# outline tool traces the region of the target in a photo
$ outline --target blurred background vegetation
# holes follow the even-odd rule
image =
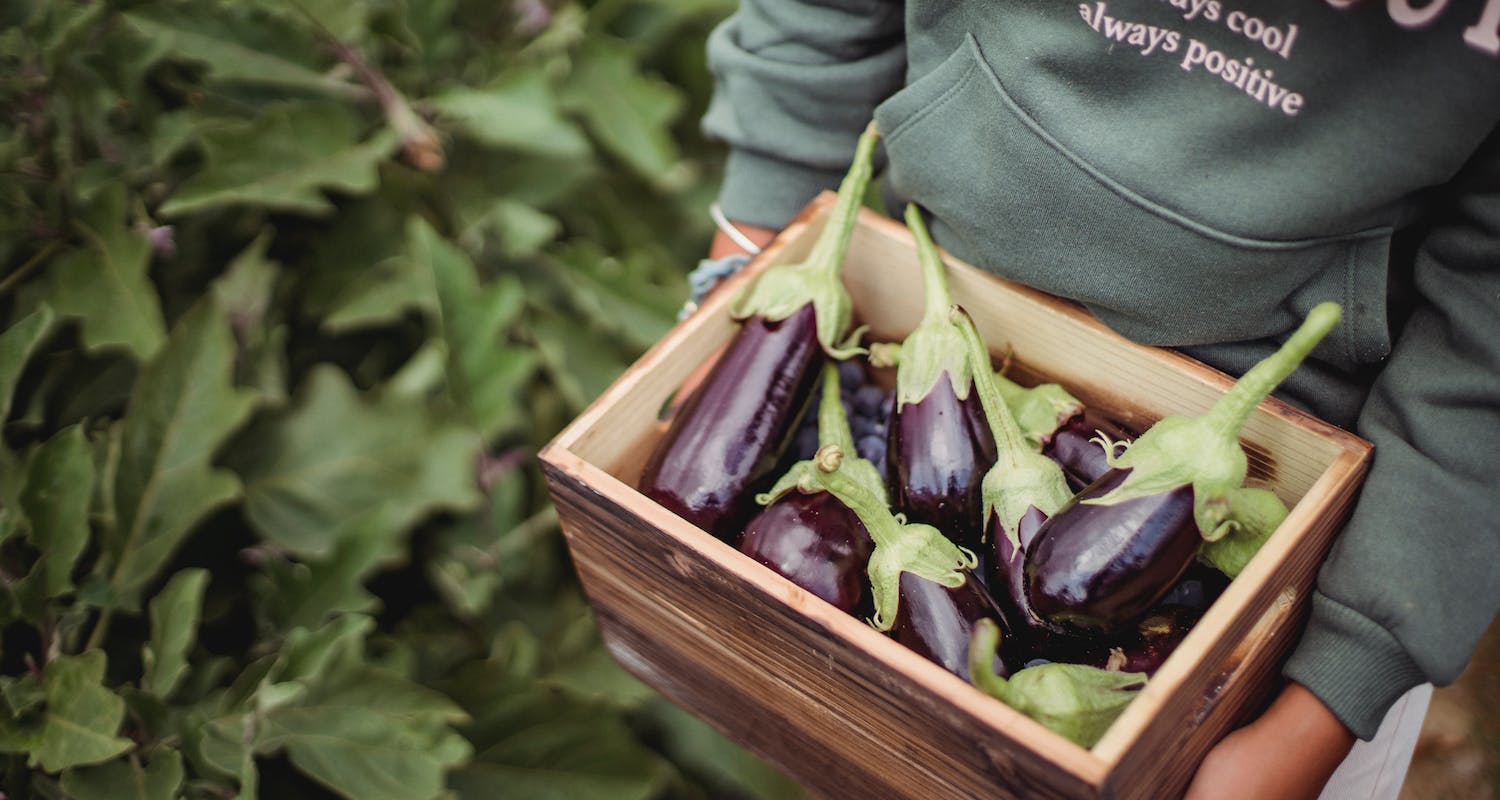
[[[689,267],[705,252],[722,154],[696,128],[709,92],[702,42],[734,0],[4,0],[0,19],[0,798],[23,798],[438,798],[794,798],[797,788],[619,670],[600,646],[532,456],[674,320]],[[1458,686],[1439,693],[1404,797],[1500,797],[1500,730],[1491,711],[1500,688],[1500,623]]]
[[[685,273],[706,250],[721,155],[696,128],[709,90],[702,42],[733,0],[136,0],[9,0],[0,6],[0,756],[0,788],[6,798],[611,798],[790,797],[795,787],[617,669],[599,645],[532,456],[671,323],[686,294]]]

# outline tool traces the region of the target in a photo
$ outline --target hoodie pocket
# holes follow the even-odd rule
[[[1285,240],[1230,233],[1195,216],[1192,209],[1176,209],[1150,198],[1163,195],[1149,187],[1124,185],[1052,135],[1016,101],[986,59],[978,40],[970,34],[944,62],[881,104],[875,111],[889,159],[887,182],[894,196],[921,204],[933,217],[933,234],[954,255],[978,266],[1048,292],[1083,302],[1114,330],[1142,342],[1177,346],[1275,338],[1296,326],[1309,308],[1326,299],[1341,303],[1345,312],[1339,330],[1319,347],[1318,357],[1345,368],[1380,361],[1390,350],[1385,297],[1391,228],[1380,227],[1317,238]],[[1005,80],[1025,81],[1024,73]]]

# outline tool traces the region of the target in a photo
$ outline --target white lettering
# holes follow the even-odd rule
[[[1419,9],[1412,6],[1411,0],[1388,0],[1387,5],[1388,13],[1393,21],[1402,26],[1410,29],[1421,28],[1434,22],[1437,18],[1447,7],[1449,0],[1431,0],[1423,7]]]
[[[1468,45],[1491,55],[1500,55],[1500,0],[1489,0],[1486,4],[1481,17],[1475,24],[1464,31],[1463,38]]]

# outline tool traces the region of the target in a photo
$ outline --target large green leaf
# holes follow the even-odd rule
[[[240,483],[231,472],[213,467],[210,460],[225,438],[239,427],[252,410],[253,394],[235,389],[232,384],[234,345],[228,323],[213,296],[208,294],[180,320],[166,346],[142,372],[127,408],[114,494],[118,530],[105,543],[111,585],[122,601],[133,606],[136,593],[149,582],[199,521],[211,511],[239,497]]]
[[[41,581],[44,597],[56,597],[72,589],[71,572],[89,540],[89,513],[94,487],[95,474],[91,448],[80,426],[75,425],[57,434],[37,450],[28,464],[27,481],[21,495],[21,506],[30,522],[32,541],[43,554],[31,577]]]
[[[538,309],[534,315],[532,326],[544,367],[575,411],[580,411],[605,390],[629,364],[615,342],[603,334],[551,310]]]
[[[50,307],[44,305],[14,323],[0,335],[0,423],[8,416],[16,383],[32,352],[48,333],[55,315]]]
[[[51,772],[106,761],[130,749],[134,742],[116,735],[124,716],[125,702],[103,685],[107,657],[101,650],[91,650],[79,656],[61,656],[47,663],[42,673],[47,703],[39,739],[27,762]]]
[[[687,286],[664,287],[658,284],[638,260],[624,261],[607,255],[596,247],[582,245],[569,248],[562,254],[568,269],[558,271],[573,301],[587,317],[620,331],[632,345],[642,351],[661,339],[676,322],[682,299],[687,296]]]
[[[479,89],[463,87],[451,88],[432,98],[431,103],[441,115],[451,120],[461,134],[487,146],[500,147],[521,153],[566,158],[588,157],[591,149],[588,141],[576,125],[562,116],[555,93],[542,69],[530,68],[509,74],[491,86]]]
[[[236,383],[243,386],[253,386],[268,400],[279,403],[286,396],[285,328],[268,323],[268,318],[279,320],[280,315],[273,312],[273,296],[280,273],[278,264],[266,257],[266,250],[272,237],[268,230],[263,232],[232,260],[226,271],[214,283],[212,289],[224,309],[234,333],[239,355],[236,361]]]
[[[479,443],[472,433],[438,421],[420,404],[404,397],[362,398],[341,371],[331,367],[314,368],[294,408],[262,420],[243,436],[226,459],[246,481],[245,512],[251,524],[264,537],[291,552],[311,557],[323,556],[342,540],[359,535],[394,536],[433,510],[470,508],[479,500],[472,476]],[[378,514],[390,527],[373,533],[363,523]]]
[[[123,347],[142,360],[152,357],[167,335],[159,299],[147,273],[152,253],[147,238],[126,225],[125,188],[117,184],[104,192],[75,225],[86,246],[64,253],[47,269],[52,281],[49,301],[59,316],[79,318],[82,326],[84,344],[89,348]]]
[[[264,7],[285,18],[296,27],[313,26],[322,35],[343,42],[352,42],[361,38],[366,31],[373,4],[369,2],[352,2],[348,0],[262,0]]]
[[[519,280],[509,277],[481,287],[475,268],[463,252],[439,236],[424,220],[415,217],[408,227],[413,259],[430,270],[439,301],[439,334],[446,344],[448,385],[453,396],[486,441],[518,419],[518,394],[530,378],[537,362],[533,351],[505,344],[505,334],[524,306],[524,291]]]
[[[184,772],[181,754],[173,750],[163,750],[144,767],[135,761],[123,759],[95,767],[87,767],[70,770],[63,775],[61,784],[64,791],[75,800],[175,800],[184,776]]]
[[[177,572],[150,604],[151,640],[142,653],[142,662],[145,670],[141,683],[142,690],[161,699],[168,699],[189,668],[187,656],[196,640],[203,595],[209,576],[204,569],[187,569]]]
[[[378,515],[362,518],[360,527],[334,544],[326,556],[304,560],[280,559],[269,562],[256,583],[257,596],[264,601],[266,615],[279,627],[314,626],[337,614],[369,611],[379,606],[379,600],[362,586],[362,581],[382,564],[401,557],[400,542],[391,538],[391,531],[400,529]]]
[[[336,692],[310,699],[306,703],[282,707],[267,715],[258,747],[273,749],[285,748],[292,763],[300,770],[347,797],[365,800],[424,800],[442,794],[447,770],[467,760],[472,750],[466,741],[448,726],[449,721],[463,718],[447,700],[403,681],[397,685],[376,686],[368,684],[346,698]],[[400,697],[391,693],[394,688],[405,688]]]
[[[250,204],[277,210],[314,215],[327,214],[335,208],[320,190],[329,189],[358,195],[375,189],[378,179],[376,166],[395,150],[396,138],[387,129],[366,140],[360,142],[360,121],[340,104],[277,105],[253,120],[203,134],[206,167],[180,187],[159,211],[166,216],[176,216],[228,204]]]
[[[170,10],[145,8],[124,14],[126,21],[144,36],[178,57],[207,64],[211,78],[221,82],[265,85],[351,97],[363,95],[360,88],[323,71],[306,56],[316,52],[309,37],[292,35],[285,26],[269,26],[237,13],[212,13],[213,9],[178,4]]]
[[[589,129],[610,152],[630,166],[642,177],[662,185],[680,183],[681,175],[676,169],[679,157],[669,126],[685,106],[680,92],[665,82],[642,74],[632,49],[620,42],[602,38],[591,40],[580,52],[566,86],[563,101],[566,108],[584,119]]]
[[[533,800],[644,800],[657,796],[674,777],[672,766],[637,742],[620,717],[604,706],[557,691],[543,691],[531,681],[510,676],[491,667],[470,668],[461,679],[460,701],[475,721],[464,731],[476,747],[473,762],[454,773],[449,784],[460,798],[523,797]]]

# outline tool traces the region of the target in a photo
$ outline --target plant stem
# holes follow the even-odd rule
[[[961,307],[954,305],[951,310],[955,324],[962,332],[969,349],[969,357],[973,367],[973,381],[997,446],[997,455],[1012,464],[1018,463],[1018,454],[1031,451],[1018,424],[1004,401],[996,382],[996,372],[990,367],[989,352],[971,318]]]
[[[905,214],[906,222],[916,241],[922,276],[924,296],[924,308],[923,325],[933,325],[942,324],[948,319],[950,308],[953,304],[947,280],[946,268],[923,220],[920,209],[914,204],[908,204]]]
[[[872,154],[878,140],[876,125],[872,120],[859,139],[851,168],[840,184],[835,205],[829,216],[825,227],[806,262],[814,270],[825,274],[832,280],[837,281],[843,262],[842,254],[846,253],[855,228],[854,221],[863,203],[865,191],[873,174]]]
[[[837,368],[831,363],[824,363],[822,381],[823,386],[818,413],[818,438],[820,450],[831,445],[839,448],[846,453],[855,453],[852,434],[842,402],[840,382]]]
[[[1234,385],[1204,416],[1212,428],[1231,437],[1235,437],[1255,408],[1285,379],[1295,370],[1312,350],[1337,324],[1340,318],[1340,308],[1336,303],[1324,302],[1313,308],[1301,325],[1276,353],[1259,362],[1242,376]]]
[[[61,246],[61,242],[53,241],[36,253],[18,268],[0,280],[0,296],[3,296],[28,276],[47,259],[51,257]]]

